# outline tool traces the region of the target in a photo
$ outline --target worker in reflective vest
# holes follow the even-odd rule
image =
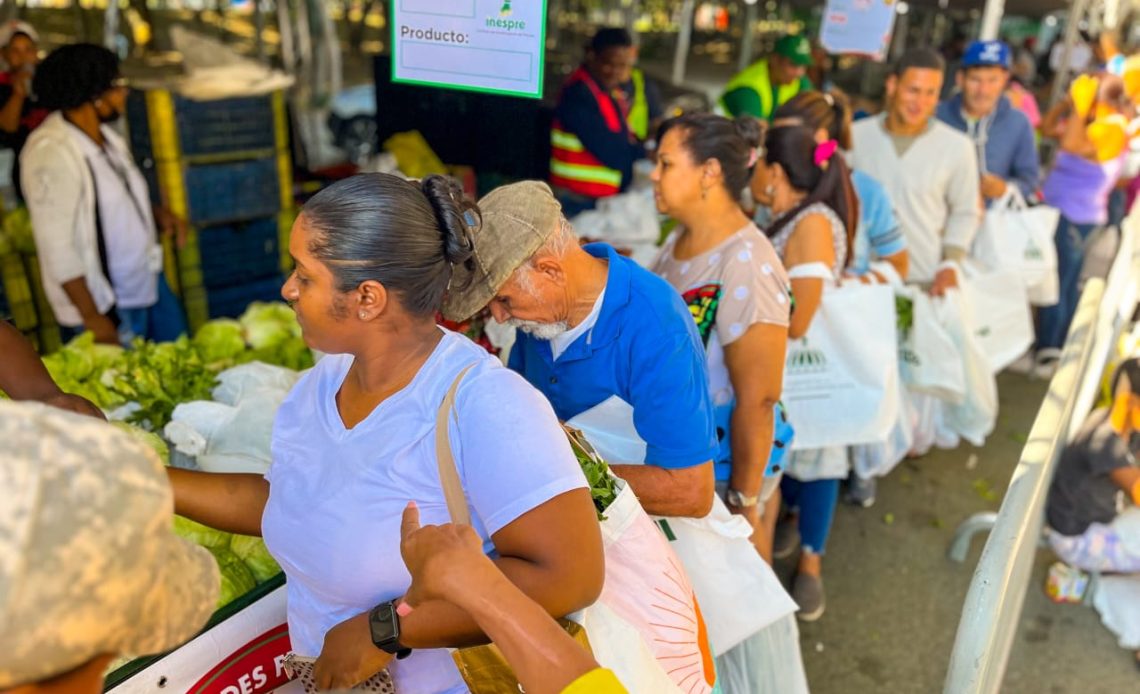
[[[657,129],[664,117],[664,112],[660,91],[654,81],[646,77],[640,69],[635,67],[631,72],[629,81],[622,85],[621,89],[631,105],[627,120],[631,132],[640,142],[647,143],[647,149],[652,149]]]
[[[718,105],[728,114],[734,117],[743,114],[747,114],[768,121],[777,107],[790,100],[801,91],[814,88],[804,73],[813,61],[810,43],[803,35],[786,35],[777,40],[773,53],[748,67],[730,80]]]
[[[631,35],[623,28],[603,28],[596,33],[586,52],[586,60],[565,82],[555,111],[551,135],[552,152],[550,181],[567,217],[594,207],[598,199],[614,195],[625,189],[632,179],[633,162],[645,156],[644,147],[631,126],[640,124],[640,107],[635,108],[637,90],[635,81],[633,104],[622,88],[623,84],[635,80],[632,71],[636,53]],[[645,128],[647,132],[650,118],[646,106]]]

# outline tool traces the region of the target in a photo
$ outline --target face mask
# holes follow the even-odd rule
[[[119,120],[122,115],[118,110],[111,108],[110,112],[105,114],[97,114],[101,124],[111,124]]]

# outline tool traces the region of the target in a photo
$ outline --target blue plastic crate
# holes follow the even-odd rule
[[[228,317],[238,317],[245,311],[249,304],[255,301],[281,301],[281,289],[285,279],[279,275],[246,284],[207,291],[207,299],[208,311],[210,318]]]
[[[190,222],[195,225],[205,225],[260,218],[275,215],[281,208],[280,181],[276,156],[221,164],[190,165],[185,168],[184,183],[186,190]]]
[[[272,95],[204,101],[195,101],[173,94],[170,102],[173,106],[173,120],[166,114],[162,123],[163,128],[175,128],[179,149],[178,155],[185,157],[219,155],[277,148],[276,122]],[[174,156],[174,152],[155,152],[152,144],[146,92],[134,91],[127,98],[127,113],[131,148],[137,158],[152,157],[162,158]]]
[[[276,148],[274,109],[271,95],[210,101],[194,101],[178,96],[173,97],[183,156],[191,156]]]
[[[207,288],[231,286],[268,277],[280,278],[280,240],[277,217],[270,217],[248,222],[242,222],[220,226],[198,229],[198,242],[203,283]]]

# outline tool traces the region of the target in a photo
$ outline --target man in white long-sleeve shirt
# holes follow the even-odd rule
[[[887,81],[887,110],[885,114],[859,121],[853,128],[853,166],[877,179],[888,189],[907,243],[910,256],[909,281],[931,284],[931,292],[937,296],[956,283],[954,272],[943,266],[943,261],[959,261],[967,255],[981,220],[976,153],[969,138],[934,118],[943,79],[944,63],[938,54],[928,49],[916,49],[905,54],[894,67]]]

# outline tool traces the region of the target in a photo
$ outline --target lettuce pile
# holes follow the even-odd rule
[[[280,573],[282,569],[269,554],[261,538],[225,533],[180,516],[174,516],[174,533],[209,550],[217,562],[221,573],[221,589],[217,607],[224,606]]]
[[[90,332],[83,333],[60,350],[44,358],[45,367],[62,390],[82,396],[108,412],[127,405],[125,419],[150,431],[161,431],[170,420],[174,407],[183,403],[210,399],[219,373],[236,365],[257,361],[298,371],[313,366],[312,352],[306,346],[292,310],[286,304],[255,302],[238,320],[216,319],[203,325],[192,338],[183,337],[173,342],[155,343],[137,340],[126,351],[118,346],[97,344]]]

